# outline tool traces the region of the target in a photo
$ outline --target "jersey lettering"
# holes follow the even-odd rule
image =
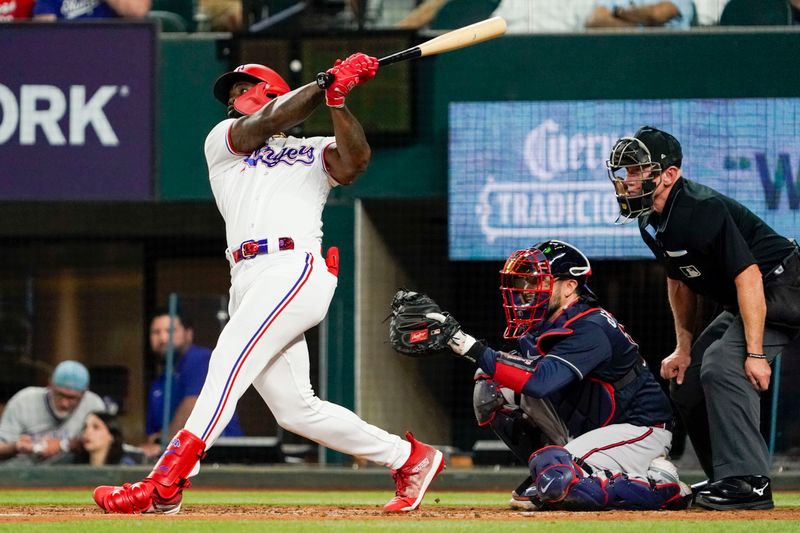
[[[291,166],[298,162],[302,164],[309,165],[313,164],[315,159],[314,148],[310,146],[302,145],[298,148],[288,147],[284,147],[279,151],[276,152],[272,147],[268,146],[263,147],[249,156],[244,161],[248,166],[255,167],[258,163],[262,163],[271,168],[281,163],[284,163]]]
[[[612,327],[620,331],[625,338],[633,345],[638,346],[638,345],[633,339],[625,330],[622,324],[618,323],[616,319],[607,311],[601,308],[600,313],[607,321]]]

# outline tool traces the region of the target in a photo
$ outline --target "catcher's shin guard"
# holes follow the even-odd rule
[[[608,502],[608,497],[603,480],[589,475],[576,463],[573,457],[565,448],[558,446],[547,446],[535,452],[530,459],[529,466],[536,490],[541,501],[554,509],[574,511],[596,511],[603,510]]]
[[[177,513],[180,509],[183,489],[190,486],[188,477],[204,454],[205,443],[190,432],[184,429],[178,432],[149,475],[142,481],[132,484],[127,483],[120,486],[99,486],[94,490],[93,497],[98,506],[110,513],[134,514],[139,513],[156,512],[168,514]]]

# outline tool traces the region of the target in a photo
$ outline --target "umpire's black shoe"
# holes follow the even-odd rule
[[[711,483],[696,494],[695,499],[695,505],[702,507],[717,510],[745,510],[772,509],[774,505],[772,497],[770,478],[763,476],[738,476],[725,478]]]

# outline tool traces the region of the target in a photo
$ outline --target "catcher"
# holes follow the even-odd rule
[[[473,401],[478,424],[490,426],[519,459],[529,464],[531,476],[512,493],[512,508],[529,509],[600,510],[609,508],[643,510],[687,508],[691,501],[691,490],[678,479],[677,470],[666,458],[671,444],[672,413],[670,403],[639,354],[638,346],[611,314],[597,305],[597,298],[586,284],[592,268],[584,254],[566,242],[552,240],[512,253],[501,271],[501,291],[507,326],[503,337],[518,340],[519,352],[496,351],[462,331],[457,321],[425,295],[401,290],[394,298],[389,340],[397,351],[411,355],[432,354],[447,349],[478,364]]]

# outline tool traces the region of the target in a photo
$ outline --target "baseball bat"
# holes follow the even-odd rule
[[[501,17],[494,17],[457,29],[448,32],[420,44],[379,59],[379,66],[383,67],[397,62],[434,55],[474,45],[503,35],[506,31],[506,21]],[[319,72],[316,79],[320,88],[325,89],[333,83],[335,77],[327,72]]]

